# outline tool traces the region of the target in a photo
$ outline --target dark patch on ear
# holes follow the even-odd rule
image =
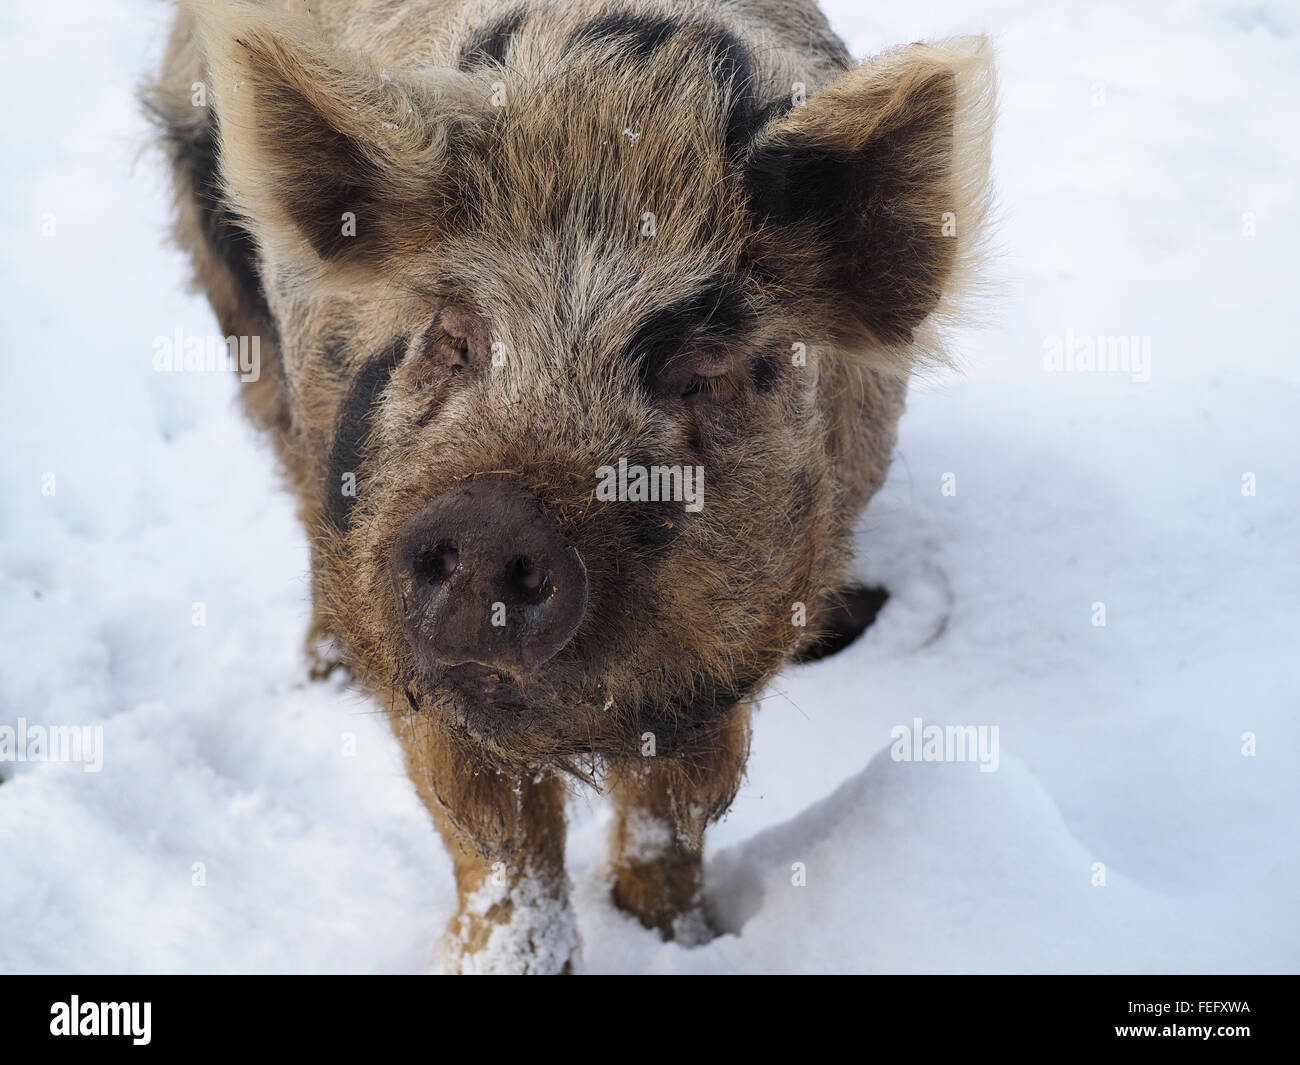
[[[490,24],[475,29],[461,50],[458,61],[458,68],[465,73],[490,64],[503,65],[512,41],[527,17],[527,11],[521,5]]]
[[[624,357],[637,373],[643,385],[652,391],[671,360],[690,343],[719,343],[733,340],[755,326],[755,315],[739,286],[730,278],[718,278],[698,291],[650,314],[637,327],[624,352]]]
[[[370,435],[375,404],[401,359],[407,345],[407,337],[396,340],[380,354],[373,357],[361,368],[341,406],[335,424],[335,434],[330,454],[325,492],[325,518],[340,531],[346,531],[355,496],[343,495],[342,475],[351,472],[359,485],[366,441]]]
[[[803,223],[819,224],[834,221],[844,214],[846,207],[857,202],[869,177],[861,173],[858,159],[850,153],[831,147],[799,140],[792,137],[776,138],[754,151],[748,161],[745,175],[753,209],[759,216],[782,224]]]
[[[666,43],[682,26],[681,21],[668,16],[644,14],[627,11],[618,11],[581,23],[572,31],[562,47],[561,56],[567,55],[572,49],[595,44],[615,44],[631,58],[645,59]]]
[[[753,213],[763,223],[797,228],[787,239],[820,243],[829,273],[816,281],[829,288],[826,297],[845,299],[875,337],[885,342],[910,342],[913,330],[937,304],[954,255],[953,241],[941,235],[941,219],[924,217],[908,205],[919,194],[933,200],[932,191],[948,180],[944,152],[919,153],[914,145],[951,141],[955,111],[955,78],[943,70],[911,90],[906,119],[874,136],[860,152],[813,133],[779,132],[749,152],[744,177]]]
[[[814,620],[814,627],[820,635],[815,642],[803,648],[794,658],[794,663],[809,663],[834,655],[849,646],[873,623],[890,596],[884,588],[858,585],[841,590],[826,611]]]
[[[263,86],[263,109],[269,114],[295,114],[302,119],[292,126],[282,123],[263,129],[263,151],[272,156],[294,158],[297,171],[311,181],[309,194],[304,190],[286,189],[282,200],[294,224],[320,258],[330,261],[372,245],[373,228],[378,225],[378,173],[355,140],[334,128],[302,93],[290,86],[276,84]],[[347,237],[344,233],[344,213],[355,215],[355,235]]]

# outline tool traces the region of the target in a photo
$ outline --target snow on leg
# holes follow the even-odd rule
[[[455,825],[445,809],[434,808],[435,820],[453,858],[459,901],[458,910],[449,923],[440,949],[447,969],[460,973],[570,973],[578,956],[578,940],[563,863],[565,835],[563,784],[554,775],[519,780],[492,773],[499,809],[510,812],[502,818],[504,832],[475,840]]]
[[[702,867],[705,828],[728,809],[743,775],[749,740],[749,707],[742,705],[733,708],[720,730],[687,757],[650,759],[620,767],[614,776],[612,790],[616,811],[612,840],[612,896],[616,905],[668,939],[676,939],[692,945],[707,941],[714,933],[705,914]]]

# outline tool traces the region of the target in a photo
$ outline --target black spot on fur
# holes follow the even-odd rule
[[[321,357],[325,364],[332,369],[339,370],[344,366],[346,360],[347,348],[345,344],[341,342],[328,343],[322,350]]]
[[[352,472],[359,483],[366,442],[370,434],[375,404],[401,359],[407,344],[407,338],[402,337],[392,343],[386,350],[370,359],[359,372],[341,406],[336,422],[334,441],[331,447],[327,479],[324,489],[326,519],[341,531],[347,530],[351,508],[356,496],[343,494],[343,474]]]
[[[668,546],[680,535],[684,523],[690,516],[685,510],[685,502],[681,500],[660,500],[640,502],[630,501],[618,505],[618,513],[625,522],[624,527],[634,549],[652,555]],[[629,466],[639,466],[648,470],[666,463],[657,463],[652,456],[641,454],[629,457]]]
[[[682,22],[671,17],[622,11],[611,13],[583,23],[573,30],[562,48],[561,55],[566,55],[575,48],[598,44],[612,44],[629,57],[641,59],[647,58],[670,39],[681,28]]]
[[[779,120],[792,110],[794,106],[793,95],[788,95],[769,102],[760,106],[755,104],[749,116],[749,122],[743,147],[749,149],[760,132],[770,124]]]
[[[458,62],[459,69],[466,72],[491,64],[504,64],[506,54],[515,35],[519,31],[527,16],[524,8],[520,6],[494,22],[475,30],[461,50]]]
[[[750,51],[739,37],[718,24],[705,20],[623,12],[615,12],[581,24],[570,35],[563,46],[562,55],[581,47],[607,45],[617,58],[635,61],[647,59],[671,39],[685,35],[688,45],[681,58],[682,65],[697,73],[706,73],[715,83],[719,96],[727,101],[727,111],[723,132],[724,146],[730,156],[739,157],[749,145],[764,112],[756,103],[754,63]]]
[[[172,149],[176,154],[178,166],[188,177],[193,195],[200,209],[204,235],[212,251],[228,272],[240,303],[247,307],[268,330],[274,331],[274,324],[262,284],[256,242],[231,210],[225,196],[220,171],[219,137],[216,113],[209,109],[204,123],[189,137],[171,136]]]
[[[766,393],[771,391],[779,379],[781,368],[781,356],[772,352],[763,352],[751,360],[749,370],[751,379],[756,389],[761,393]]]
[[[755,316],[738,285],[728,278],[719,278],[699,291],[652,313],[640,323],[626,347],[625,356],[647,389],[656,390],[661,377],[673,358],[691,344],[721,343],[734,339],[755,325]]]
[[[754,67],[750,52],[738,37],[719,26],[711,25],[703,28],[703,42],[709,71],[721,93],[728,103],[728,110],[724,133],[725,148],[730,157],[738,157],[747,149],[754,134],[760,110],[756,103]]]
[[[669,502],[642,504],[629,508],[630,517],[629,526],[633,545],[636,550],[649,554],[657,553],[672,544],[680,534],[685,520],[685,512],[682,505]]]
[[[687,748],[702,734],[715,727],[721,718],[739,702],[753,685],[742,685],[734,689],[710,677],[704,676],[696,679],[692,689],[676,697],[661,701],[646,702],[639,708],[637,732],[650,731],[655,735],[659,754],[666,754],[682,748]]]

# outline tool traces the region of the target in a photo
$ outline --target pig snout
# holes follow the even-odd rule
[[[520,485],[498,481],[476,481],[454,488],[437,497],[403,527],[392,552],[392,572],[407,641],[419,660],[449,666],[472,663],[528,673],[554,656],[573,636],[585,615],[588,593],[586,570],[579,556],[543,512],[536,498]]]

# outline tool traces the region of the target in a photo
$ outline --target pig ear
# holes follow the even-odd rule
[[[341,55],[313,37],[311,27],[247,7],[195,4],[205,45],[221,147],[221,171],[229,195],[266,252],[300,263],[305,256],[336,269],[369,265],[428,241],[432,231],[456,208],[454,168],[481,128],[481,98],[462,76],[450,71],[446,81],[405,85],[355,57]]]
[[[957,286],[977,247],[987,207],[988,148],[993,109],[993,81],[987,46],[981,37],[930,45],[911,45],[862,64],[758,132],[748,157],[746,176],[753,209],[760,222],[758,261],[779,272],[781,282],[820,301],[818,315],[830,315],[829,331],[838,341],[902,350],[914,344],[916,330]]]

